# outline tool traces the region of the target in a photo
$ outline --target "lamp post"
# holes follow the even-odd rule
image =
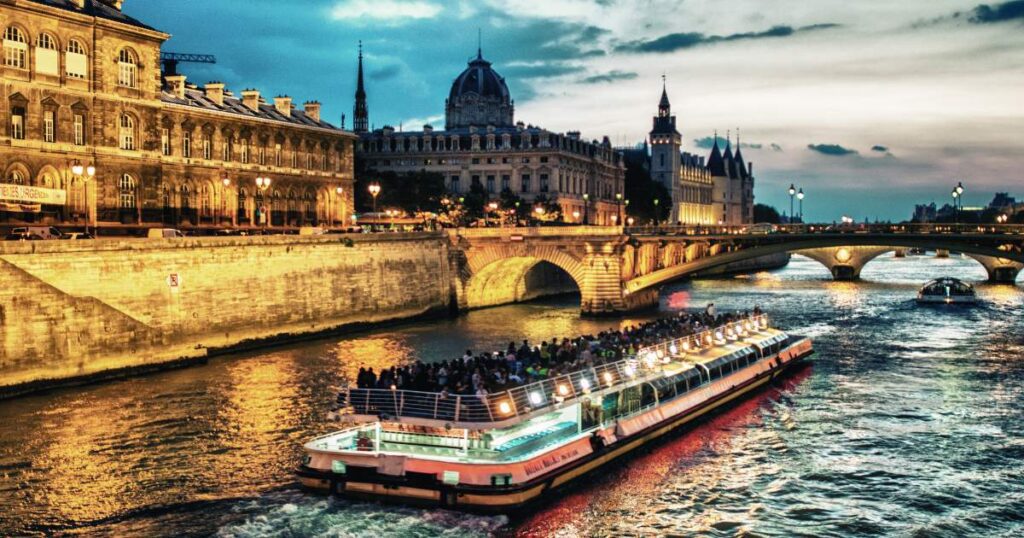
[[[271,184],[271,179],[268,177],[261,177],[263,176],[255,178],[256,185],[261,194],[261,198],[263,203],[263,207],[259,208],[261,217],[264,221],[265,227],[269,227],[272,219],[272,209],[269,211],[270,206],[267,201],[266,192],[269,188]]]
[[[368,190],[372,196],[373,202],[373,212],[376,213],[376,203],[377,197],[381,191],[381,187],[378,183],[374,183],[368,186]]]
[[[89,226],[91,213],[89,205],[88,196],[89,191],[88,187],[89,181],[96,175],[96,168],[92,165],[85,166],[76,160],[71,167],[72,174],[78,179],[83,181],[83,194],[86,217],[85,228],[85,233],[89,234]]]
[[[228,188],[230,187],[231,181],[228,177],[222,178],[222,183],[223,187],[221,196],[222,202],[222,219],[227,218],[230,222],[230,215],[228,214],[227,205]]]
[[[658,227],[660,218],[659,214],[659,208],[660,200],[656,198],[653,200],[654,210],[654,225]]]
[[[333,226],[334,228],[336,219],[337,213],[341,213],[341,221],[344,222],[344,215],[342,210],[343,206],[343,195],[344,191],[343,187],[339,186],[335,190],[338,207],[331,215],[329,220],[332,228]]]
[[[804,223],[802,206],[805,195],[802,188],[800,188],[797,194],[797,197],[799,201],[799,215],[800,223],[802,224]]]
[[[955,189],[958,195],[959,206],[961,210],[963,207],[963,198],[964,188],[961,181],[960,183],[958,180],[958,184]]]
[[[791,184],[788,190],[791,200],[791,206],[789,216],[789,223],[792,224],[794,212],[794,198],[796,191],[795,185],[791,183]]]
[[[573,218],[574,218],[574,222],[579,223],[580,215],[581,215],[579,211],[578,210],[574,210],[572,214]]]
[[[488,208],[489,210],[488,214],[497,212],[498,207],[498,203],[493,201],[488,204]],[[489,224],[488,223],[489,216],[486,220],[485,218],[485,224]]]
[[[617,212],[617,219],[614,220],[618,220],[622,219],[622,203],[623,197],[622,193],[616,193],[616,198],[618,207]]]
[[[953,206],[955,213],[955,223],[959,223],[960,212],[958,199],[960,195],[960,191],[959,193],[956,187],[951,191],[951,195],[953,199]]]
[[[589,200],[590,196],[588,192],[583,194],[584,206],[584,210],[583,223],[584,225],[588,224]]]

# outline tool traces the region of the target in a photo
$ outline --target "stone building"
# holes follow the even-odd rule
[[[421,131],[401,132],[387,126],[362,135],[357,148],[370,170],[403,173],[422,171],[441,173],[444,177],[446,188],[453,193],[468,193],[475,183],[496,200],[507,189],[528,203],[542,198],[559,203],[564,221],[608,225],[618,222],[622,208],[616,196],[624,191],[625,166],[620,153],[613,149],[607,137],[601,142],[583,140],[579,132],[557,133],[538,127],[514,121],[514,105],[506,83],[479,51],[453,83],[446,102],[446,127],[442,132],[426,124]],[[365,98],[357,94],[357,102]]]
[[[713,202],[718,220],[722,224],[731,225],[752,224],[753,220],[754,197],[753,190],[754,184],[753,165],[744,161],[739,142],[734,155],[728,135],[724,154],[720,151],[716,134],[711,154],[707,162],[707,167],[713,178],[714,183]]]
[[[170,36],[122,13],[120,0],[9,0],[0,4],[0,28],[4,29],[1,99],[5,116],[0,141],[0,223],[10,225],[26,222],[56,224],[71,228],[83,226],[128,227],[171,225],[178,227],[332,224],[345,221],[352,211],[353,159],[355,136],[320,119],[320,103],[309,102],[298,110],[288,96],[267,101],[254,89],[235,94],[216,81],[200,88],[177,74],[162,76],[160,47]],[[260,189],[257,178],[270,178],[269,188]]]

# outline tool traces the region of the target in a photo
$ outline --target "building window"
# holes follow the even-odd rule
[[[471,164],[478,164],[480,163],[480,159],[478,158],[472,158],[471,160]]]
[[[291,168],[298,168],[298,151],[294,149],[291,153]]]
[[[12,107],[11,118],[11,135],[13,139],[23,140],[25,136],[24,128],[25,124],[25,109],[22,107]]]
[[[540,189],[539,187],[540,192],[544,193],[548,192],[549,188],[548,183],[548,174],[540,174],[539,178],[540,182]]]
[[[540,162],[543,163],[547,163],[548,161],[548,157],[540,157]]]
[[[119,54],[119,69],[118,84],[124,87],[133,88],[137,88],[137,61],[134,54],[129,49],[122,49]]]
[[[488,175],[486,178],[486,186],[487,192],[493,194],[495,191],[495,175]]]
[[[87,70],[88,64],[85,49],[79,40],[70,40],[67,49],[65,57],[66,69],[66,74],[68,78],[85,79],[87,75]]]
[[[44,113],[44,142],[51,143],[55,142],[55,114],[53,110],[46,110]]]
[[[258,148],[258,162],[261,166],[266,164],[266,147],[262,143]]]
[[[161,146],[163,155],[167,156],[171,155],[170,133],[170,129],[166,128],[161,128]]]
[[[521,192],[526,193],[530,192],[531,188],[531,174],[521,174]]]
[[[526,164],[527,164],[530,162],[530,158],[528,157],[524,157],[521,159],[521,163]]]
[[[37,37],[35,56],[35,67],[37,73],[54,76],[59,76],[59,71],[60,55],[58,51],[56,39],[49,34],[42,33]]]
[[[502,192],[509,191],[511,190],[511,176],[507,175],[502,175],[501,186]]]
[[[316,167],[314,165],[315,161],[315,156],[311,153],[307,153],[306,165],[306,169],[308,170],[312,170]]]
[[[122,114],[120,120],[119,138],[120,142],[120,149],[125,150],[135,150],[135,123],[133,118],[126,114]]]
[[[450,190],[455,193],[458,193],[460,190],[460,176],[451,176],[450,181]]]
[[[24,185],[25,181],[23,174],[17,170],[12,170],[8,179],[9,183],[17,185]]]
[[[281,144],[275,144],[275,166],[281,167],[282,163],[282,148]]]
[[[11,26],[5,30],[3,43],[4,53],[4,61],[6,66],[18,69],[27,69],[27,42],[24,34],[18,28]]]
[[[192,149],[191,145],[192,141],[190,132],[184,132],[182,142],[182,154],[184,158],[191,158]]]
[[[244,165],[249,163],[249,141],[244,138],[241,142],[241,146],[240,150],[241,154],[241,161]]]
[[[135,190],[136,184],[134,178],[128,174],[123,174],[119,182],[119,207],[123,209],[132,208],[136,208],[136,195]]]
[[[210,136],[206,135],[202,140],[202,148],[203,158],[206,160],[212,160],[212,142]]]
[[[74,144],[81,146],[85,144],[84,114],[75,114],[73,118]]]
[[[232,160],[233,154],[233,138],[227,137],[224,142],[222,150],[222,161],[228,162]]]

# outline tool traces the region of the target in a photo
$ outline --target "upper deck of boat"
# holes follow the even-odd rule
[[[582,399],[599,397],[604,393],[675,376],[690,369],[695,377],[703,375],[710,377],[710,371],[738,356],[754,354],[764,356],[784,345],[790,339],[786,333],[769,328],[767,316],[761,315],[640,349],[636,354],[615,362],[608,363],[489,394],[485,397],[389,389],[349,388],[340,395],[349,407],[349,418],[357,422],[397,422],[432,427],[484,430],[504,428],[575,403]]]

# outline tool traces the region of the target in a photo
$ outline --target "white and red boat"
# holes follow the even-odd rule
[[[348,405],[344,417],[348,427],[305,443],[305,459],[296,471],[302,484],[309,488],[359,499],[387,501],[489,512],[508,513],[763,385],[813,353],[811,340],[769,328],[767,317],[759,316],[640,350],[634,357],[480,397],[397,390],[349,388],[340,398]]]

